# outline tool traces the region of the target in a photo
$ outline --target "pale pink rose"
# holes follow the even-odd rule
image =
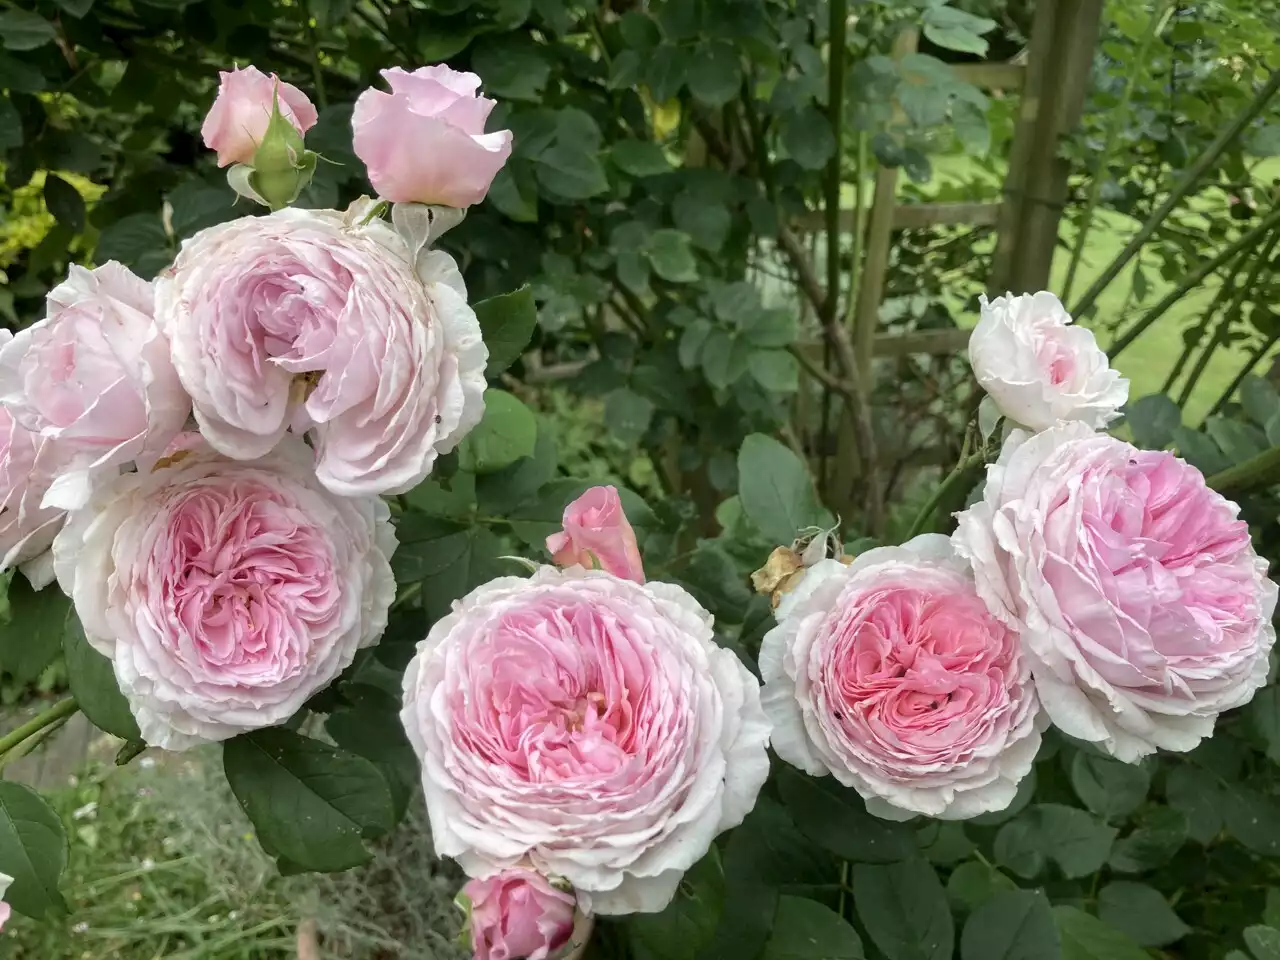
[[[569,940],[574,928],[576,899],[571,892],[558,888],[539,873],[520,868],[512,868],[483,879],[473,879],[464,886],[462,893],[470,902],[469,923],[472,948],[475,960],[547,960]]]
[[[545,543],[554,563],[560,566],[580,565],[588,569],[599,568],[619,577],[645,583],[641,557],[634,532],[625,514],[616,488],[612,486],[596,486],[589,489],[567,506],[563,514],[563,530],[548,537]]]
[[[0,871],[0,931],[11,916],[11,907],[6,903],[2,899],[11,883],[13,882],[13,878]]]
[[[1027,661],[1020,653],[1016,634],[989,613],[976,591],[969,567],[952,552],[946,537],[928,533],[899,546],[870,549],[848,564],[826,558],[808,569],[777,609],[778,623],[764,638],[759,658],[765,710],[774,726],[772,745],[781,758],[815,777],[829,774],[864,797],[870,813],[901,821],[919,813],[941,819],[963,819],[1006,808],[1032,765],[1041,740],[1036,698]]]
[[[313,431],[320,481],[333,492],[351,496],[406,492],[428,476],[437,456],[452,449],[483,415],[487,350],[455,261],[440,250],[419,253],[416,272],[403,238],[382,219],[366,220],[367,201],[347,214],[287,208],[266,216],[242,218],[204,230],[186,241],[172,268],[156,281],[157,317],[169,338],[178,375],[192,398],[196,420],[210,444],[228,456],[244,459],[265,455],[291,427],[295,433]]]
[[[311,453],[300,440],[292,440],[271,455],[252,462],[231,461],[206,448],[172,454],[153,469],[125,474],[96,490],[85,508],[70,514],[53,547],[58,582],[73,601],[91,646],[112,660],[115,676],[147,743],[174,751],[284,722],[351,663],[357,649],[374,643],[384,629],[395,589],[389,558],[396,544],[387,506],[380,499],[338,497],[317,484]]]
[[[969,356],[976,378],[1005,417],[1032,430],[1042,430],[1060,421],[1081,421],[1100,429],[1115,419],[1128,397],[1129,382],[1111,368],[1106,354],[1098,347],[1092,331],[1076,326],[1057,297],[1049,292],[1015,296],[1008,294],[991,301],[981,297],[981,317],[969,340]]]
[[[72,510],[84,504],[94,478],[110,474],[139,457],[154,456],[182,429],[190,413],[190,402],[171,363],[168,343],[153,321],[153,286],[114,261],[91,270],[72,264],[68,278],[49,294],[47,317],[20,332],[0,350],[0,401],[23,428],[56,442],[68,464],[48,492],[46,505]]]
[[[367,166],[370,181],[381,198],[393,202],[413,202],[462,208],[483,201],[494,178],[511,154],[512,132],[507,130],[486,134],[483,127],[496,102],[477,94],[481,79],[474,74],[455,71],[441,64],[408,72],[398,67],[381,71],[391,88],[390,94],[370,87],[357,98],[353,114],[354,151]]]
[[[1198,470],[1165,452],[1143,451],[1079,423],[1068,423],[1032,436],[1015,430],[988,474],[983,500],[961,514],[952,543],[973,563],[978,589],[992,611],[1021,632],[1041,700],[1053,722],[1069,735],[1098,744],[1121,760],[1132,762],[1158,749],[1186,751],[1211,734],[1217,714],[1246,703],[1266,680],[1277,588],[1267,577],[1267,562],[1254,553],[1246,522],[1237,519],[1238,507],[1208,488]]]
[[[218,153],[218,167],[225,167],[233,163],[250,163],[268,127],[274,104],[278,103],[280,114],[302,135],[317,122],[318,116],[315,108],[305,94],[293,85],[279,81],[275,74],[267,75],[252,66],[219,73],[220,85],[218,94],[202,125],[201,132],[205,145]]]
[[[702,857],[718,834],[742,822],[768,774],[768,723],[760,706],[758,682],[731,651],[715,645],[710,616],[683,588],[666,583],[639,584],[598,571],[542,567],[529,579],[503,577],[475,589],[432,627],[405,673],[402,721],[422,763],[425,796],[437,854],[456,858],[468,875],[481,876],[522,865],[571,883],[584,913],[617,914],[660,911],[672,899],[682,874]]]
[[[49,548],[65,517],[65,510],[41,506],[54,478],[67,467],[67,459],[53,442],[30,432],[19,425],[6,408],[0,406],[0,571],[19,565],[35,589],[40,589],[54,578]],[[0,354],[13,338],[13,333],[0,328]]]

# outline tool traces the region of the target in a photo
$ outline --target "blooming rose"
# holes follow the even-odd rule
[[[1053,722],[1071,736],[1099,744],[1118,758],[1131,762],[1160,748],[1184,752],[1211,734],[1217,714],[1247,702],[1266,679],[1277,588],[1266,576],[1268,564],[1256,555],[1236,506],[1208,488],[1199,471],[1168,453],[1140,450],[1079,423],[1068,423],[1032,436],[1015,430],[988,474],[983,500],[961,514],[952,543],[973,563],[978,589],[992,611],[1021,632],[1040,698]]]
[[[406,492],[428,475],[438,454],[449,452],[483,415],[487,350],[455,261],[441,250],[419,253],[416,273],[401,235],[379,218],[366,223],[367,201],[347,214],[286,208],[267,216],[242,218],[204,230],[185,242],[172,268],[157,281],[157,316],[170,339],[177,373],[193,400],[195,416],[209,442],[226,455],[249,460],[275,447],[289,427],[298,433],[313,428],[320,482],[337,494],[358,495]]]
[[[464,886],[462,893],[470,901],[469,920],[471,941],[475,960],[547,960],[569,940],[574,928],[576,899],[572,893],[558,888],[538,873],[515,867],[484,879],[473,879]]]
[[[72,599],[90,644],[112,661],[117,680],[148,744],[175,750],[283,722],[351,663],[357,649],[373,643],[384,629],[395,587],[388,558],[396,545],[387,507],[380,499],[336,497],[316,483],[310,449],[296,439],[256,462],[229,461],[205,447],[170,455],[149,470],[124,474],[95,491],[87,507],[70,514],[53,547],[58,583]]]
[[[1056,296],[1046,291],[1030,295],[1006,295],[989,302],[984,295],[981,301],[981,317],[969,340],[969,357],[977,380],[1007,418],[1037,431],[1064,420],[1078,420],[1100,429],[1116,418],[1128,395],[1129,382],[1110,367],[1107,356],[1097,345],[1092,331],[1072,325],[1072,319]]]
[[[510,155],[513,135],[509,129],[486,134],[483,127],[496,102],[476,94],[481,79],[473,73],[461,73],[439,64],[408,72],[396,67],[381,72],[391,88],[390,94],[370,87],[357,98],[352,118],[354,151],[366,165],[372,185],[383,200],[465,207],[483,200],[493,180]]]
[[[563,531],[547,537],[546,546],[558,566],[580,565],[587,568],[597,567],[617,576],[644,584],[645,578],[635,534],[625,514],[616,487],[595,485],[566,507],[563,516]]]
[[[474,590],[432,627],[405,673],[402,721],[423,765],[425,796],[437,853],[456,858],[468,874],[481,877],[518,864],[569,881],[586,913],[658,912],[672,899],[682,874],[705,854],[716,835],[742,821],[768,774],[768,724],[760,707],[758,683],[733,653],[714,644],[710,616],[682,587],[654,581],[643,585],[599,571],[542,567],[529,579],[501,577]]]
[[[0,401],[23,428],[56,441],[69,463],[48,492],[46,504],[72,510],[86,502],[92,477],[162,449],[183,428],[191,407],[171,362],[168,343],[153,322],[153,287],[117,262],[109,262],[91,271],[73,264],[68,278],[48,295],[48,317],[21,331],[0,350]]]
[[[847,564],[830,558],[811,567],[778,607],[778,623],[763,639],[759,661],[765,685],[761,700],[774,727],[773,746],[781,758],[812,775],[831,774],[866,798],[868,811],[890,819],[906,819],[917,813],[943,819],[962,819],[1006,808],[1032,764],[1040,742],[1037,705],[1028,665],[1020,653],[1016,635],[988,612],[974,587],[972,575],[942,535],[927,534],[900,546],[871,549]]]
[[[293,85],[279,81],[275,74],[265,75],[253,66],[220,73],[220,85],[218,94],[202,125],[201,132],[205,145],[218,153],[218,167],[225,167],[233,163],[250,163],[265,133],[276,103],[281,114],[302,135],[317,122],[318,116],[315,108],[305,94]]]
[[[17,423],[7,409],[0,405],[0,571],[20,565],[34,588],[39,589],[54,579],[49,549],[66,516],[63,510],[41,505],[55,477],[67,467],[67,458],[54,442],[30,432]],[[0,329],[0,355],[13,338],[11,331]]]

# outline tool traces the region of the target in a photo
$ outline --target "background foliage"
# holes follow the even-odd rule
[[[367,864],[406,812],[418,774],[395,717],[400,672],[431,622],[474,585],[513,570],[508,555],[539,556],[566,503],[594,481],[620,484],[652,577],[682,582],[716,615],[720,638],[750,665],[773,616],[746,579],[774,546],[841,518],[846,550],[945,525],[981,475],[977,462],[950,473],[972,445],[974,394],[962,359],[912,355],[876,361],[866,397],[879,464],[870,476],[841,460],[839,369],[821,341],[824,318],[845,324],[860,265],[857,233],[836,243],[804,225],[829,202],[866,205],[878,166],[902,167],[904,197],[956,201],[998,197],[1018,99],[959,81],[951,64],[1018,56],[1029,34],[1033,4],[992,0],[857,3],[847,10],[844,81],[832,85],[828,3],[811,0],[412,0],[43,0],[0,10],[0,150],[3,154],[0,315],[13,328],[33,321],[69,263],[116,259],[151,277],[196,230],[253,211],[234,199],[197,132],[222,68],[249,61],[308,90],[321,112],[306,144],[326,157],[302,204],[337,207],[370,190],[349,143],[352,101],[385,67],[442,61],[477,72],[500,105],[491,124],[515,131],[515,154],[484,203],[442,241],[462,265],[491,347],[489,407],[482,425],[433,477],[397,502],[399,598],[384,640],[290,726],[232,740],[222,754],[227,781],[283,874]],[[1280,958],[1280,700],[1271,686],[1197,751],[1127,767],[1053,733],[1010,810],[963,823],[878,821],[852,792],[780,767],[752,815],[688,875],[665,913],[602,925],[598,955],[646,958],[1139,960],[1151,956],[1244,960]],[[1174,448],[1240,501],[1264,555],[1275,556],[1280,398],[1260,365],[1277,344],[1275,199],[1280,113],[1268,103],[1202,167],[1196,161],[1266,89],[1280,34],[1275,3],[1109,0],[1082,130],[1061,148],[1074,164],[1053,286],[1110,341],[1136,384],[1125,429],[1140,446]],[[0,657],[9,696],[68,683],[93,723],[129,742],[138,733],[59,593],[32,593],[20,577],[10,583]],[[968,326],[992,266],[991,228],[940,227],[898,234],[878,330],[899,333]],[[65,818],[17,783],[0,781],[0,848],[34,853],[13,906],[59,925]],[[1091,289],[1143,221],[1150,238],[1105,287]],[[895,60],[894,41],[907,28],[921,31],[920,51]],[[947,497],[919,511],[945,475]],[[822,316],[813,284],[835,297]]]

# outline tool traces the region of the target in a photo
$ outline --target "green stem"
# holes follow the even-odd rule
[[[1069,301],[1075,278],[1099,202],[1106,168],[1126,117],[1129,103],[1139,74],[1148,67],[1148,52],[1151,44],[1161,31],[1172,9],[1171,0],[1166,0],[1154,6],[1125,79],[1125,83],[1119,102],[1109,116],[1103,149],[1098,155],[1090,173],[1090,187],[1063,288],[1062,301]]]
[[[962,458],[943,481],[938,486],[925,504],[917,514],[906,536],[907,541],[923,532],[931,519],[939,504],[954,491],[956,487],[968,477],[971,470],[985,462],[984,452],[980,451],[966,458]]]
[[[1280,446],[1269,449],[1251,458],[1207,478],[1206,483],[1209,487],[1224,495],[1246,493],[1259,488],[1268,487],[1280,482]]]
[[[325,109],[328,103],[319,53],[319,45],[309,0],[301,0],[300,9],[308,39],[317,102],[321,110]]]
[[[73,715],[79,708],[75,697],[69,697],[59,702],[50,708],[14,730],[0,739],[0,756],[6,754],[28,738],[62,719]]]
[[[852,329],[856,312],[861,276],[861,262],[862,244],[865,227],[864,218],[865,214],[864,177],[868,165],[867,161],[868,139],[865,131],[859,131],[856,136],[856,163],[854,172],[855,194],[853,233],[851,239],[850,286],[845,314],[845,325]],[[860,342],[855,344],[860,348],[865,349],[866,345]]]
[[[1280,87],[1280,70],[1274,70],[1251,102],[1232,122],[1202,153],[1173,188],[1167,198],[1148,218],[1138,232],[1095,280],[1071,311],[1076,317],[1084,314],[1170,214],[1242,131],[1262,112]]]
[[[839,226],[842,173],[845,67],[847,39],[848,0],[829,0],[828,118],[834,138],[835,148],[826,170],[825,193],[825,216],[827,239],[827,290],[824,323],[835,323],[839,320],[840,259]]]
[[[1183,282],[1160,301],[1111,346],[1107,351],[1112,361],[1160,317],[1192,289],[1222,265],[1240,252],[1254,245],[1280,221],[1280,206],[1277,206],[1254,228],[1191,273]],[[1077,306],[1074,312],[1078,316],[1081,309]]]
[[[842,919],[845,915],[846,899],[846,890],[850,889],[849,886],[850,864],[847,860],[842,860],[840,871],[840,886],[838,898],[838,912]]]
[[[55,733],[68,722],[69,717],[62,717],[26,739],[0,758],[0,770],[30,754],[42,743]]]
[[[1280,236],[1280,231],[1273,231],[1262,251],[1255,259],[1243,281],[1237,285],[1232,300],[1224,311],[1214,331],[1183,386],[1177,401],[1179,408],[1185,407],[1209,361],[1219,347],[1225,344],[1231,326],[1239,317],[1244,299],[1252,291],[1263,268],[1269,263]]]

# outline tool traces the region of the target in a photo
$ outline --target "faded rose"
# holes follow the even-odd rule
[[[1101,429],[1117,417],[1128,396],[1129,383],[1113,370],[1091,331],[1075,325],[1057,297],[1049,292],[1015,296],[1011,294],[988,301],[985,295],[981,301],[981,317],[969,340],[969,356],[977,380],[1006,418],[1033,430],[1045,429],[1060,421],[1080,421]]]
[[[473,879],[464,886],[462,893],[469,902],[469,929],[474,960],[547,960],[569,941],[574,928],[576,899],[571,892],[558,888],[539,873],[514,867],[483,879]]]
[[[122,475],[96,491],[86,507],[70,514],[53,547],[58,582],[73,601],[91,646],[107,657],[147,743],[174,751],[284,722],[350,664],[358,648],[374,643],[384,628],[395,589],[389,562],[395,543],[387,506],[379,499],[335,497],[316,482],[311,452],[297,439],[271,455],[253,462],[230,461],[205,447],[173,453],[150,470]]]
[[[988,474],[983,500],[961,514],[952,542],[973,563],[978,590],[992,611],[1021,632],[1042,702],[1053,722],[1069,735],[1098,744],[1120,759],[1132,762],[1158,749],[1188,751],[1212,732],[1217,714],[1248,702],[1266,679],[1277,588],[1267,577],[1267,563],[1254,553],[1246,523],[1237,519],[1238,507],[1207,487],[1199,471],[1168,453],[1142,450],[1078,423],[1068,423],[1032,436],[1015,430]]]
[[[455,261],[440,250],[419,253],[416,272],[406,242],[384,220],[367,218],[367,201],[343,215],[335,211],[281,210],[267,216],[242,218],[202,231],[185,242],[171,270],[157,280],[157,317],[169,337],[178,374],[192,398],[196,418],[209,443],[228,456],[249,460],[267,453],[291,427],[296,434],[313,430],[320,481],[332,491],[349,496],[405,492],[429,474],[437,456],[451,450],[483,415],[487,350]]]
[[[468,874],[482,877],[511,866],[525,866],[571,883],[585,913],[659,912],[672,899],[682,874],[701,858],[717,835],[742,821],[768,774],[768,724],[760,707],[758,683],[732,652],[715,645],[709,615],[682,587],[658,582],[640,584],[599,571],[542,567],[529,579],[503,577],[475,589],[432,627],[405,674],[402,722],[423,764],[423,785],[437,853],[456,858]]]
[[[293,85],[279,81],[275,74],[266,75],[251,65],[246,68],[220,72],[219,92],[202,125],[201,132],[205,145],[218,153],[218,167],[225,167],[233,163],[250,163],[266,131],[275,103],[283,116],[302,135],[317,122],[318,114],[307,96]]]
[[[191,405],[171,363],[168,343],[153,321],[153,287],[117,262],[109,262],[91,271],[72,264],[68,278],[49,294],[47,317],[20,332],[0,350],[0,401],[22,427],[57,443],[60,456],[69,461],[48,493],[46,504],[71,510],[85,503],[93,477],[108,475],[137,458],[156,454],[184,427]]]
[[[370,87],[357,98],[352,119],[354,151],[367,166],[370,181],[381,198],[388,201],[446,205],[461,208],[483,201],[495,176],[511,154],[512,135],[509,129],[486,134],[483,127],[496,102],[477,94],[481,79],[475,74],[457,72],[441,64],[408,71],[396,67],[381,72],[391,89],[390,94]]]
[[[847,564],[828,558],[805,571],[798,585],[781,599],[777,624],[764,638],[760,655],[764,708],[774,726],[773,747],[782,759],[817,777],[828,773],[863,796],[871,813],[894,820],[921,814],[942,819],[962,819],[1006,808],[1032,765],[1040,740],[1037,703],[1027,662],[1020,653],[1016,634],[989,613],[975,590],[971,573],[942,535],[919,536],[901,546],[871,549]]]
[[[548,537],[545,545],[558,566],[580,565],[589,569],[600,568],[616,576],[644,583],[645,579],[642,562],[634,531],[626,516],[616,488],[612,486],[597,486],[589,489],[566,507],[563,516],[563,530]]]

